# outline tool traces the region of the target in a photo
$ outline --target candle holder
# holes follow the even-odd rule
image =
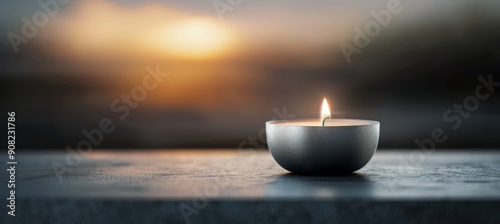
[[[348,119],[340,119],[316,120],[311,119],[307,120],[279,121],[270,121],[266,122],[267,142],[271,153],[273,157],[280,166],[289,171],[294,173],[310,175],[333,174],[348,174],[360,169],[368,163],[374,154],[377,148],[379,139],[379,129],[380,123],[376,121]]]

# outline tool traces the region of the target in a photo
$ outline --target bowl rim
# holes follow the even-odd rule
[[[297,122],[306,122],[317,121],[319,125],[319,123],[321,123],[320,119],[303,119],[283,120],[271,120],[266,122],[266,125],[278,125],[282,126],[299,127],[308,127],[329,128],[349,127],[364,126],[379,125],[380,123],[379,121],[360,119],[350,119],[338,118],[334,118],[334,120],[348,121],[352,121],[361,122],[356,124],[337,126],[332,126],[310,125],[295,125],[292,123]]]

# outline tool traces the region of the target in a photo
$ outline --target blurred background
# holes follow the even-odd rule
[[[106,135],[98,148],[153,148],[224,147],[235,148],[250,136],[256,136],[276,114],[273,110],[287,113],[299,118],[319,118],[322,99],[328,98],[334,117],[377,120],[381,122],[381,136],[379,148],[416,148],[415,139],[430,138],[433,128],[442,128],[449,138],[437,148],[500,148],[500,87],[461,123],[456,130],[450,128],[454,123],[443,121],[443,113],[475,93],[479,75],[499,82],[500,48],[500,2],[493,0],[400,1],[401,13],[391,15],[391,21],[358,53],[351,54],[349,64],[340,47],[341,43],[353,45],[357,27],[363,30],[368,22],[376,21],[369,11],[387,10],[389,1],[344,1],[248,0],[236,1],[126,0],[120,1],[74,0],[62,5],[54,0],[28,1],[0,0],[0,30],[1,34],[0,68],[1,110],[16,112],[17,148],[63,149],[68,145],[72,147],[85,138],[81,131],[97,128],[102,118],[110,118],[117,129]],[[142,84],[148,65],[155,70],[157,65],[170,75],[149,92],[123,120],[112,109],[112,103]],[[44,8],[39,2],[53,2],[43,17]],[[33,24],[36,32],[27,28],[26,21]],[[27,39],[22,33],[34,34]]]

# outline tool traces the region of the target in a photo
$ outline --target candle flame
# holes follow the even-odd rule
[[[322,104],[321,115],[321,121],[322,121],[326,118],[330,118],[331,120],[331,114],[329,106],[327,101],[325,97]]]

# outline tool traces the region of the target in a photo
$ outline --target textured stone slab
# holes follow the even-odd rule
[[[213,198],[258,199],[294,198],[301,199],[359,199],[382,200],[390,199],[407,200],[445,200],[468,199],[500,200],[500,153],[492,151],[456,151],[436,152],[425,157],[418,157],[419,154],[408,151],[379,151],[368,165],[351,176],[300,176],[291,174],[277,165],[267,151],[240,152],[227,150],[151,151],[95,151],[88,155],[72,170],[63,174],[60,180],[52,168],[53,161],[65,164],[65,153],[34,153],[20,152],[17,158],[19,162],[17,166],[17,197],[51,197],[74,198],[80,197],[153,199],[170,198],[182,199],[194,197],[201,192]]]
[[[79,164],[58,179],[52,168],[53,161],[65,164],[66,153],[48,152],[17,152],[16,217],[7,217],[4,210],[1,215],[0,223],[395,223],[430,223],[456,222],[479,223],[500,223],[500,152],[476,150],[436,152],[425,156],[415,151],[379,151],[368,165],[354,174],[346,176],[300,176],[291,174],[277,165],[267,151],[243,152],[225,150],[153,151],[138,150],[134,151],[95,151],[83,158]],[[6,183],[6,176],[2,174],[1,181]],[[2,198],[7,193],[3,187]],[[2,165],[6,158],[2,157]]]

